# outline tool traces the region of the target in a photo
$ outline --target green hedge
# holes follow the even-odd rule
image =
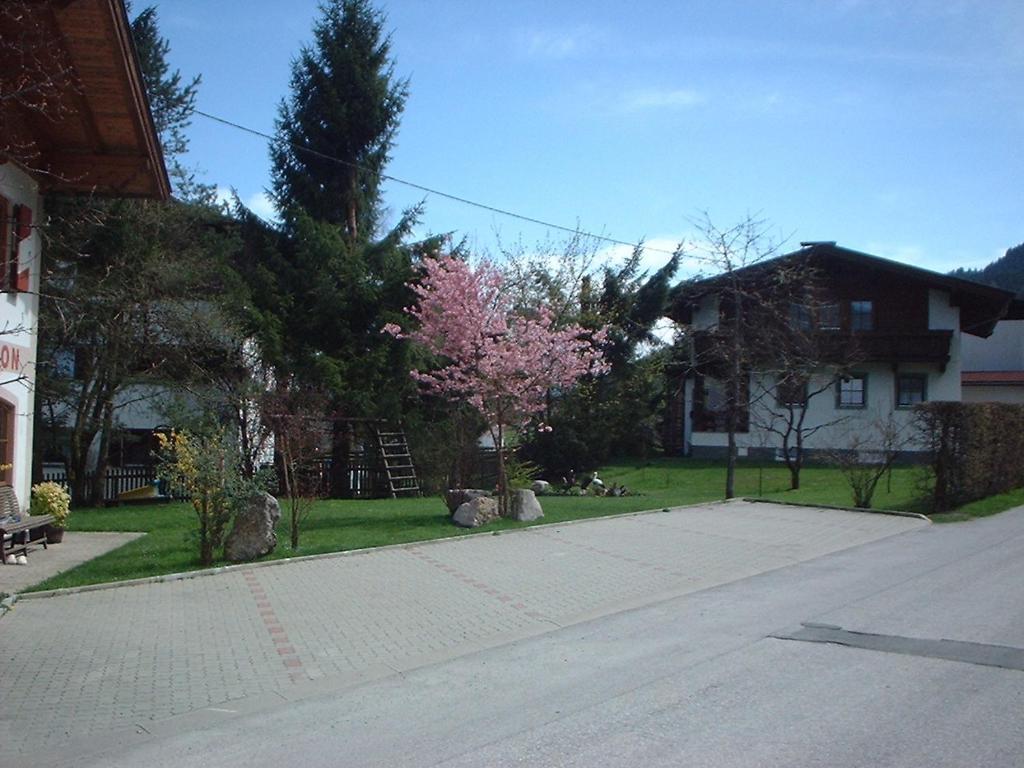
[[[1024,486],[1024,405],[996,403],[933,402],[918,407],[919,424],[930,450],[933,485],[931,494],[933,512],[943,512],[975,500]]]

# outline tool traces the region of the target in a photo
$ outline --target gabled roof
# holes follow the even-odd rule
[[[782,267],[800,263],[827,273],[829,267],[846,266],[859,270],[870,271],[901,282],[915,284],[946,291],[950,294],[950,304],[961,309],[961,331],[986,338],[1000,319],[1024,318],[1024,302],[1018,301],[1012,292],[964,279],[950,276],[839,246],[832,242],[805,243],[799,250],[736,270],[731,278],[725,274],[678,285],[675,290],[673,318],[685,322],[701,298],[719,291],[729,279],[733,279],[738,275],[748,281]]]
[[[32,147],[32,156],[26,160],[17,157],[46,191],[89,192],[106,195],[168,198],[170,187],[159,140],[151,115],[123,0],[24,0],[28,14],[9,14],[0,18],[0,34],[10,41],[23,32],[23,24],[41,32],[34,44],[43,50],[27,52],[44,61],[40,69],[45,74],[48,63],[62,73],[70,69],[70,76],[55,78],[63,109],[29,108],[14,99],[2,104],[5,139],[14,146]],[[24,68],[24,60],[0,61],[0,67]],[[23,56],[24,50],[10,53]]]

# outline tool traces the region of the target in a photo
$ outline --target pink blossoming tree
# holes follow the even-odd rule
[[[528,312],[515,311],[508,293],[502,290],[502,272],[486,261],[475,268],[452,256],[424,259],[422,280],[411,285],[419,302],[405,311],[414,322],[414,329],[406,333],[392,323],[383,330],[399,338],[409,338],[442,359],[441,367],[428,371],[410,372],[426,391],[451,399],[468,402],[487,419],[498,454],[498,486],[502,513],[507,514],[509,493],[507,486],[505,440],[509,431],[524,428],[531,419],[544,411],[548,390],[569,388],[585,375],[607,371],[601,348],[607,335],[605,329],[590,331],[578,325],[556,326],[552,313],[545,305]]]

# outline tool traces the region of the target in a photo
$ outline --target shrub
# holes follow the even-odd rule
[[[169,434],[157,433],[160,444],[159,475],[173,485],[183,487],[197,515],[200,563],[205,566],[213,563],[215,551],[222,545],[224,536],[236,509],[252,496],[257,487],[252,481],[241,477],[237,446],[228,438],[222,429],[196,432],[176,431]]]
[[[30,514],[35,515],[51,515],[55,518],[53,525],[57,528],[65,529],[70,512],[70,495],[66,487],[56,482],[43,482],[33,486],[31,491]]]
[[[987,403],[934,402],[918,407],[918,425],[929,448],[930,460],[931,505],[933,512],[947,511],[969,502],[1024,486],[1024,405]]]

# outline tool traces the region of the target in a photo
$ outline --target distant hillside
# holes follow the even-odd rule
[[[1024,298],[1024,243],[1008,249],[1004,256],[981,269],[957,269],[952,272],[951,276],[977,281],[1015,292],[1020,296]]]

